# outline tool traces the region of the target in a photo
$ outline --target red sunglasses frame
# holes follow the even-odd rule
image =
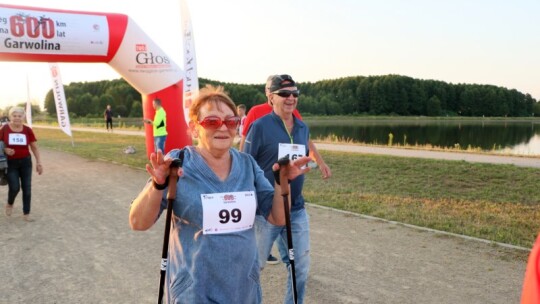
[[[220,128],[224,123],[228,129],[231,130],[236,130],[240,123],[240,118],[237,116],[233,116],[227,117],[223,119],[217,116],[208,116],[198,122],[198,124],[202,126],[205,129],[216,130]]]

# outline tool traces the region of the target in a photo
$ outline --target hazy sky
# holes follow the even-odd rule
[[[527,93],[540,101],[540,1],[536,0],[337,0],[275,0],[269,1],[245,0],[187,0],[191,15],[195,40],[199,76],[226,82],[261,84],[269,74],[288,73],[301,82],[352,76],[399,74],[421,79],[432,79],[455,83],[474,83],[501,86]],[[130,16],[181,68],[183,64],[179,0],[92,0],[67,1],[63,0],[0,0],[0,3],[81,11],[122,13]],[[27,77],[29,82],[31,100],[41,105],[45,95],[51,86],[47,63],[0,62],[0,108],[27,100]],[[64,83],[120,78],[118,74],[106,64],[61,64],[60,69]]]

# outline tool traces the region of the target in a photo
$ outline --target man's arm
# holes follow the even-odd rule
[[[245,143],[246,137],[247,136],[242,135],[241,138],[239,146],[239,151],[243,152],[243,148]]]
[[[310,156],[317,164],[318,165],[322,175],[322,178],[325,179],[330,178],[332,175],[331,171],[327,164],[324,161],[322,157],[319,153],[315,145],[311,139],[310,139],[308,143],[310,154]]]
[[[252,109],[251,112],[250,110],[245,118],[244,123],[244,125],[242,131],[240,144],[239,145],[239,151],[243,152],[243,147],[244,149],[245,142],[249,129],[251,126],[251,125],[256,119],[254,115],[254,111]]]

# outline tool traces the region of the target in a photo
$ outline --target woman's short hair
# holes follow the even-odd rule
[[[232,110],[235,116],[239,115],[238,114],[235,104],[233,101],[224,90],[223,86],[219,86],[215,87],[211,85],[207,85],[200,90],[198,95],[195,99],[190,107],[189,112],[189,116],[190,120],[194,122],[198,122],[200,109],[205,105],[212,102],[220,110],[220,102],[224,103],[226,106]]]
[[[20,107],[14,107],[10,108],[9,112],[9,116],[12,116],[13,113],[20,113],[24,116],[25,115],[25,111],[24,108]]]

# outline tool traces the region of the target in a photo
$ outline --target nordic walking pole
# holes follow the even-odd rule
[[[296,277],[295,273],[294,252],[290,217],[289,198],[288,200],[289,191],[288,170],[282,167],[288,165],[290,161],[287,154],[286,156],[278,160],[278,164],[280,165],[280,171],[279,178],[280,180],[281,194],[283,197],[284,207],[286,226],[287,239],[288,251],[288,256],[290,264],[292,282],[293,294],[293,302],[296,304],[297,302],[297,298]]]
[[[161,304],[163,300],[164,288],[166,271],[168,255],[169,237],[170,233],[170,228],[172,216],[172,211],[173,203],[176,197],[176,186],[178,177],[177,172],[178,168],[182,166],[183,156],[184,151],[182,149],[180,153],[179,159],[174,159],[170,166],[170,171],[168,179],[167,206],[166,219],[162,252],[161,267],[160,266],[161,273],[158,300],[158,304]]]

